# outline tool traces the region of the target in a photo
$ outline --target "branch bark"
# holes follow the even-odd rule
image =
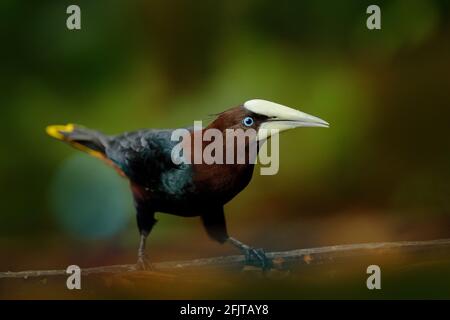
[[[444,257],[450,257],[450,239],[438,239],[440,240],[369,243],[339,245],[278,252],[272,252],[266,253],[267,257],[271,262],[274,268],[282,270],[297,267],[337,263],[352,259],[375,257],[379,258],[396,256],[407,257],[415,257],[419,256],[420,261],[438,259]],[[212,270],[216,269],[223,270],[229,269],[234,270],[242,269],[245,265],[245,257],[242,255],[235,255],[231,256],[225,256],[182,261],[161,262],[153,264],[155,272],[177,272],[196,271],[208,269]],[[20,278],[24,279],[55,276],[66,276],[66,270],[31,270],[27,271],[11,272],[12,271],[0,272],[0,279],[15,278]],[[86,268],[82,268],[82,275],[103,274],[112,274],[132,272],[138,271],[135,265],[129,264],[124,265],[115,265]]]

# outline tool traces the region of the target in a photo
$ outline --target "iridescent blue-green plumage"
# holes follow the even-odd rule
[[[134,184],[153,194],[152,201],[181,201],[188,198],[189,192],[193,191],[192,178],[192,166],[185,164],[174,164],[171,158],[171,154],[173,147],[179,142],[170,140],[173,130],[141,130],[134,132],[126,133],[109,138],[108,144],[105,151],[107,157],[115,163],[125,174],[130,180]],[[157,202],[154,206],[158,206]]]

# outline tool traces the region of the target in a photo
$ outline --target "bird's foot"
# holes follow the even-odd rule
[[[258,249],[246,246],[248,247],[244,248],[243,249],[246,261],[246,265],[249,265],[259,267],[263,269],[264,270],[266,270],[270,268],[270,261],[267,257],[264,250],[260,248]]]
[[[146,255],[139,255],[138,258],[136,265],[136,270],[140,270],[142,271],[147,270],[152,270],[154,269],[152,265],[149,261]]]

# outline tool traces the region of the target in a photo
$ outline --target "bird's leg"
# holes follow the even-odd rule
[[[270,262],[267,258],[265,253],[263,249],[256,249],[247,245],[236,239],[231,237],[230,237],[226,240],[231,244],[236,247],[244,253],[246,260],[246,264],[249,265],[255,265],[255,264],[259,266],[264,270],[268,269],[270,266]]]
[[[218,208],[210,208],[207,212],[202,214],[201,217],[204,225],[209,236],[220,243],[228,242],[243,252],[246,258],[246,265],[254,265],[262,267],[264,270],[270,268],[270,262],[265,255],[264,250],[260,249],[256,249],[249,246],[232,237],[229,237],[227,232],[224,214],[223,207]]]
[[[137,214],[137,222],[140,235],[140,240],[138,252],[137,268],[141,270],[152,269],[152,267],[148,260],[145,252],[146,242],[147,238],[157,220],[154,217],[154,212],[145,201],[137,201],[135,198],[135,202]]]
[[[146,241],[149,233],[144,231],[141,231],[140,238],[140,242],[138,252],[137,268],[141,270],[153,269],[149,261],[145,252]]]

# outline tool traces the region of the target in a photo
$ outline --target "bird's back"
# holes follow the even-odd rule
[[[170,140],[173,130],[169,129],[165,130],[154,130],[148,129],[124,133],[116,136],[110,137],[106,153],[107,157],[115,163],[122,170],[132,183],[141,187],[146,191],[153,194],[153,196],[170,197],[174,200],[183,198],[187,191],[192,180],[190,166],[183,164],[178,165],[173,162],[171,156],[172,149],[179,142]]]

